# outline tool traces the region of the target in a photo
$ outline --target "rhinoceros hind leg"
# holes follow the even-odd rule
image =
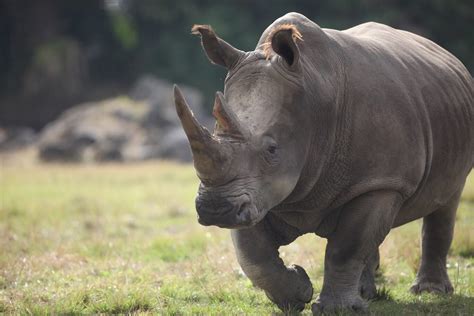
[[[264,290],[268,298],[276,304],[282,311],[302,311],[307,303],[312,299],[313,291],[313,287],[307,274],[302,267],[295,265],[287,267],[279,256],[278,249],[282,244],[286,244],[294,240],[297,236],[283,236],[272,229],[268,219],[265,219],[253,227],[242,229],[232,230],[232,238],[236,252],[238,261],[246,275],[252,282],[256,286]]]
[[[448,251],[452,241],[456,212],[459,201],[461,191],[459,191],[448,204],[423,218],[422,239],[422,255],[420,267],[414,284],[410,289],[412,293],[417,294],[424,292],[431,292],[445,294],[450,294],[454,291],[449,279],[446,268],[446,262]]]
[[[359,284],[359,290],[360,294],[364,299],[369,300],[375,298],[377,294],[375,283],[375,274],[379,266],[379,262],[380,258],[378,248],[370,257],[367,262],[365,267],[362,273]]]

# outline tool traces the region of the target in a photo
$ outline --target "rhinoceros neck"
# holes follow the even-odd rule
[[[314,149],[310,151],[307,163],[302,171],[302,175],[294,191],[282,204],[279,208],[287,210],[309,211],[326,210],[336,206],[338,198],[342,193],[349,182],[348,174],[349,165],[347,160],[350,143],[350,128],[345,128],[349,123],[348,112],[345,108],[343,117],[337,121],[335,134],[333,138],[334,143],[328,147],[329,152],[320,159],[316,157],[322,155]]]
[[[349,163],[348,154],[350,149],[351,123],[350,105],[345,93],[346,87],[345,56],[335,43],[328,58],[332,58],[334,75],[330,82],[324,82],[326,90],[330,86],[334,95],[331,99],[333,103],[326,106],[326,111],[322,111],[317,97],[312,96],[313,100],[308,100],[312,105],[312,109],[315,113],[312,131],[312,137],[307,154],[306,161],[299,180],[293,192],[274,210],[295,211],[319,211],[330,209],[336,206],[338,198],[343,192],[349,181],[348,174]],[[306,82],[315,82],[316,78],[307,78]],[[306,76],[315,76],[309,71]]]

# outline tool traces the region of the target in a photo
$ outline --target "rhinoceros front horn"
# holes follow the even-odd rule
[[[174,96],[175,104],[178,116],[189,141],[193,156],[194,165],[199,177],[204,181],[210,181],[214,180],[221,175],[226,173],[223,172],[225,167],[226,157],[225,145],[221,143],[210,134],[210,132],[197,121],[178,86],[174,84]]]

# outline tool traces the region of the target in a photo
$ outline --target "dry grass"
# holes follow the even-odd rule
[[[241,271],[236,261],[228,231],[216,228],[200,226],[196,223],[193,203],[197,182],[193,169],[189,166],[160,162],[125,165],[114,164],[100,165],[40,165],[28,163],[28,159],[17,161],[4,158],[0,176],[1,203],[0,210],[0,312],[27,314],[78,313],[113,313],[216,314],[269,314],[279,312],[260,291],[255,289]],[[382,299],[371,303],[372,314],[399,314],[401,308],[408,314],[474,314],[474,248],[473,244],[474,218],[474,179],[471,175],[460,207],[455,238],[449,261],[449,272],[455,288],[455,295],[447,298],[432,295],[414,296],[406,292],[414,278],[419,259],[420,222],[415,222],[394,230],[381,247],[383,276],[380,280],[383,290],[379,293]],[[312,279],[316,296],[321,287],[325,241],[312,235],[304,235],[292,244],[281,249],[281,255],[287,263],[297,263],[305,267]],[[310,313],[308,304],[305,314]]]

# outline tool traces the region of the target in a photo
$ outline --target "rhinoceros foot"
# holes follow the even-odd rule
[[[293,265],[287,268],[288,276],[286,286],[284,291],[280,291],[276,293],[270,293],[266,291],[267,297],[276,304],[283,311],[301,311],[305,308],[305,304],[310,302],[312,298],[313,292],[312,284],[307,274],[303,268],[297,265]]]
[[[373,280],[367,279],[361,279],[360,284],[359,290],[360,294],[364,299],[368,300],[373,299],[377,296],[377,292],[375,284]]]
[[[312,311],[313,315],[320,315],[324,314],[342,312],[345,310],[356,312],[366,312],[368,308],[368,302],[358,296],[343,299],[333,298],[323,298],[320,296],[312,306]]]
[[[359,292],[362,298],[363,298],[367,300],[374,299],[377,295],[376,285],[375,284],[374,271],[370,271],[364,270],[360,279],[359,284]]]
[[[444,279],[439,281],[425,280],[416,281],[414,285],[410,288],[410,291],[415,294],[420,294],[423,292],[442,294],[452,294],[454,290],[449,279]]]

